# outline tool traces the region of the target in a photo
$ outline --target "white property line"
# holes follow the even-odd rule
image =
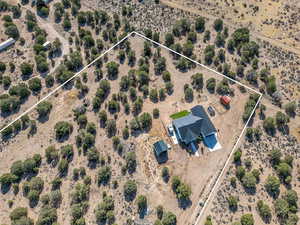
[[[203,206],[200,212],[197,217],[195,224],[196,225],[198,224],[205,210],[209,203],[212,199],[213,195],[219,184],[226,169],[226,168],[230,162],[232,156],[235,150],[239,143],[239,142],[243,135],[249,123],[252,118],[253,114],[254,114],[257,107],[260,102],[263,95],[264,94],[260,93],[260,96],[253,110],[244,127],[233,148],[230,153],[230,154],[225,163],[219,175],[218,176],[216,181],[210,192],[210,193]],[[199,203],[201,201],[197,202]],[[199,204],[197,204],[198,207]]]
[[[89,67],[106,54],[112,50],[121,43],[128,38],[133,34],[135,34],[142,38],[147,40],[180,56],[202,67],[223,77],[229,79],[229,80],[242,86],[260,95],[260,96],[243,129],[228,157],[219,175],[218,176],[216,181],[210,192],[210,193],[197,217],[195,225],[197,225],[207,206],[213,196],[214,192],[218,186],[220,181],[233,154],[235,149],[237,146],[255,111],[262,98],[263,94],[252,88],[245,85],[238,81],[224,75],[219,72],[190,58],[171,49],[166,46],[159,43],[137,32],[133,31],[99,56],[89,64],[84,67],[61,85],[57,87],[36,103],[20,115],[6,126],[0,130],[0,133],[5,129],[21,118],[24,115],[28,113],[36,107],[40,103],[48,98],[57,91]],[[200,203],[200,198],[199,201]]]
[[[256,103],[254,108],[249,117],[243,129],[231,151],[221,171],[217,177],[217,179],[214,185],[211,190],[209,195],[196,219],[196,221],[194,225],[198,224],[207,206],[211,200],[215,191],[216,190],[227,167],[233,154],[249,123],[257,107],[260,102],[263,95],[263,94],[252,88],[245,85],[238,81],[224,75],[212,69],[207,66],[200,63],[190,58],[171,49],[166,46],[159,43],[150,39],[143,35],[136,32],[132,32],[135,34],[149,41],[178,55],[206,69],[226,78],[232,81],[233,82],[238,84],[256,93],[260,96]],[[196,207],[196,210],[199,205],[201,198],[200,198]]]
[[[0,133],[8,127],[18,120],[24,115],[28,113],[32,110],[39,104],[48,98],[57,91],[65,85],[70,81],[76,77],[86,69],[96,62],[98,60],[101,58],[110,51],[112,50],[121,43],[133,34],[133,31],[126,36],[114,45],[99,56],[90,63],[81,69],[80,71],[76,73],[70,78],[62,84],[57,87],[46,95],[46,96],[41,99],[36,103],[29,108],[15,119],[11,122],[6,125],[5,127],[0,130]]]
[[[141,34],[134,31],[133,33],[151,42],[176,54],[204,68],[221,76],[228,79],[233,82],[238,84],[260,95],[262,95],[261,93],[254,89],[245,85],[240,82],[229,77],[219,72],[214,70],[209,67],[194,60],[182,54],[177,52],[170,48],[155,41],[154,41],[147,37]]]

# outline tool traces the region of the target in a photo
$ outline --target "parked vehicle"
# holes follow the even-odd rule
[[[173,136],[174,132],[174,129],[172,125],[171,124],[168,126],[168,130],[169,136]]]
[[[211,106],[209,106],[208,109],[208,111],[211,116],[215,116],[215,111],[213,107]]]

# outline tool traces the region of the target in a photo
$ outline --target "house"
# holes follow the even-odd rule
[[[179,141],[187,146],[190,146],[195,151],[195,144],[199,138],[202,138],[206,146],[208,146],[211,150],[218,143],[217,138],[217,134],[216,136],[217,131],[210,119],[205,110],[202,106],[199,105],[192,108],[190,114],[180,118],[173,120],[172,123]]]
[[[229,96],[221,96],[220,98],[220,102],[224,105],[226,106],[230,104],[231,100]]]
[[[16,41],[12,38],[9,38],[9,39],[1,43],[0,44],[0,51],[1,51],[10,46],[14,44],[15,42]]]

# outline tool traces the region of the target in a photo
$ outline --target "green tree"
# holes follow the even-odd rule
[[[263,126],[267,133],[272,134],[274,133],[275,129],[275,122],[273,118],[272,117],[268,117],[264,120],[263,125]]]
[[[238,206],[238,199],[234,196],[230,195],[227,199],[228,204],[230,209],[234,211],[236,211]]]
[[[174,44],[174,37],[171,33],[167,33],[165,36],[165,44],[168,48],[169,47],[173,44]]]
[[[135,181],[133,180],[129,180],[125,183],[124,188],[124,195],[126,200],[131,201],[135,198],[137,190],[137,186]]]
[[[241,220],[241,224],[244,225],[254,225],[254,221],[253,216],[252,214],[244,214],[243,216],[242,214]]]
[[[195,73],[197,74],[192,75],[192,84],[194,88],[198,90],[203,88],[203,74],[199,73]]]
[[[137,198],[138,213],[139,212],[141,214],[143,214],[147,208],[147,197],[144,195],[139,195]]]
[[[20,65],[21,72],[23,76],[27,76],[31,74],[32,74],[33,70],[33,65],[28,63],[25,63],[25,62]]]
[[[29,85],[29,89],[34,92],[39,92],[41,90],[42,86],[41,81],[40,79],[36,77],[37,78],[34,78],[30,79],[28,83]]]
[[[151,128],[152,124],[152,118],[150,114],[145,112],[146,113],[144,113],[140,115],[138,120],[139,120],[140,127],[143,129],[148,130]]]
[[[270,175],[267,178],[265,185],[265,187],[268,193],[272,196],[276,196],[279,194],[280,188],[279,190],[280,186],[280,182],[278,178],[274,176]]]
[[[110,79],[115,79],[117,76],[119,72],[119,65],[115,62],[110,62],[109,63],[108,62],[106,66],[107,70],[108,76]]]
[[[205,28],[205,18],[203,17],[197,17],[195,21],[195,30],[198,32],[204,32]]]
[[[245,188],[250,189],[255,189],[256,187],[256,179],[252,173],[246,173],[242,179],[242,183]]]
[[[52,109],[52,105],[51,103],[47,101],[44,101],[38,104],[36,109],[38,113],[40,118],[43,117],[48,116],[50,112]]]
[[[275,210],[276,214],[279,218],[283,220],[283,219],[287,219],[288,218],[289,210],[289,205],[287,201],[283,199],[277,199],[275,202]]]
[[[104,184],[104,185],[108,183],[111,177],[111,171],[110,167],[106,166],[104,167],[102,167],[98,172],[98,185]]]
[[[223,23],[222,19],[216,19],[214,22],[214,28],[217,32],[222,31],[223,27]]]
[[[265,221],[269,221],[271,217],[271,210],[269,206],[261,200],[260,199],[257,203],[257,209],[259,213],[259,214],[262,218]]]
[[[177,220],[176,216],[172,213],[171,212],[167,212],[165,213],[164,214],[164,215],[162,219],[162,225],[175,225],[177,224]]]
[[[63,121],[61,121],[56,123],[54,128],[57,140],[58,139],[62,139],[67,137],[71,134],[73,130],[73,126],[69,122]]]

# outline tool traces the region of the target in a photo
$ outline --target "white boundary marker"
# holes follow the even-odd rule
[[[99,56],[90,63],[84,67],[78,72],[76,73],[70,78],[62,84],[57,87],[37,102],[16,118],[11,122],[6,125],[5,127],[0,130],[0,133],[8,127],[18,120],[24,115],[28,113],[34,109],[37,105],[44,101],[65,85],[76,77],[85,70],[92,65],[101,58],[120,44],[125,40],[130,37],[134,34],[157,45],[170,51],[196,64],[197,65],[202,67],[223,77],[228,79],[233,82],[238,84],[260,95],[260,96],[256,103],[254,108],[249,117],[242,131],[228,157],[221,171],[217,177],[217,179],[211,190],[209,195],[204,204],[200,212],[197,216],[195,224],[196,225],[198,224],[205,210],[209,203],[212,199],[214,193],[217,188],[226,169],[235,150],[239,143],[239,142],[243,135],[256,109],[262,98],[263,94],[252,88],[245,85],[238,81],[224,75],[217,71],[190,58],[171,49],[166,46],[155,41],[137,32],[133,31],[126,36],[114,45]],[[200,206],[198,201],[198,203],[196,207]]]
[[[205,202],[200,212],[196,217],[196,221],[194,225],[198,224],[204,212],[210,201],[211,201],[215,191],[217,188],[228,165],[235,150],[239,143],[239,142],[243,135],[257,107],[260,102],[263,95],[263,94],[252,88],[245,85],[240,82],[235,80],[220,73],[210,68],[209,67],[198,62],[167,47],[146,37],[143,35],[136,32],[132,32],[139,36],[149,41],[178,55],[206,69],[226,78],[256,93],[260,96],[255,105],[253,110],[250,115],[243,129],[231,151],[221,171],[217,177],[215,182],[210,192],[208,197],[205,201]],[[200,198],[196,206],[196,210],[201,200]]]
[[[34,109],[37,105],[44,101],[48,98],[65,85],[76,77],[86,69],[96,62],[98,60],[108,53],[125,40],[133,34],[135,32],[131,32],[126,36],[114,45],[99,56],[90,63],[84,67],[78,72],[73,75],[73,76],[50,92],[36,103],[33,105],[20,115],[11,122],[6,125],[5,127],[0,130],[0,133],[15,122],[15,121],[19,120],[22,116],[28,113]]]

